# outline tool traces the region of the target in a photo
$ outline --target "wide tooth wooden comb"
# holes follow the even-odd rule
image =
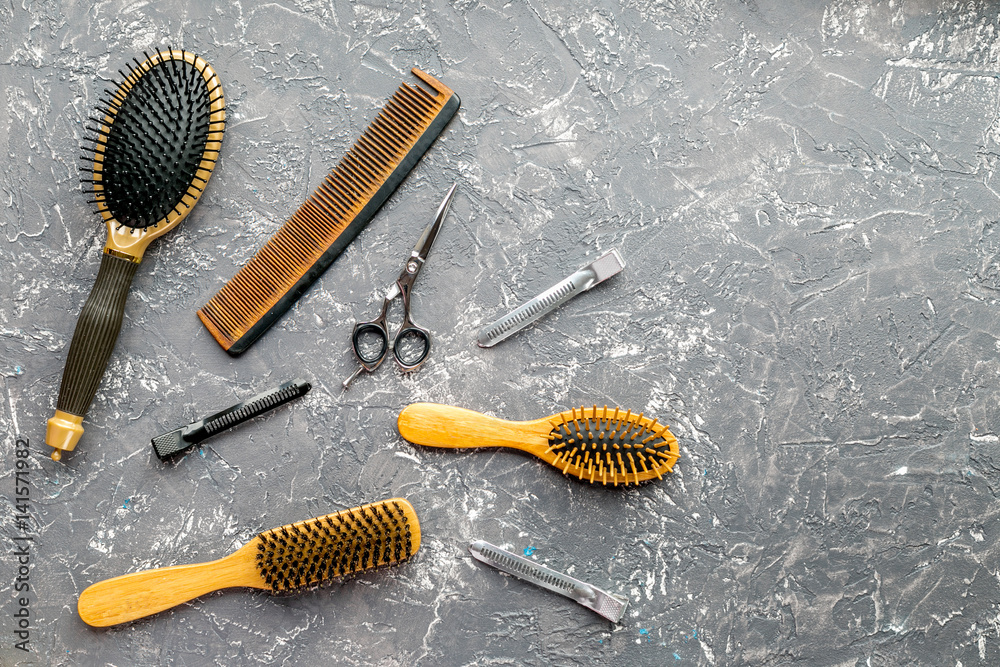
[[[447,448],[507,447],[531,453],[567,474],[592,483],[632,485],[653,479],[662,479],[664,473],[669,473],[680,456],[678,442],[667,426],[643,415],[605,406],[581,407],[532,421],[518,422],[499,419],[461,408],[429,403],[416,403],[408,406],[399,415],[397,425],[401,436],[412,443],[428,446]]]
[[[220,346],[233,356],[241,354],[291,307],[368,223],[431,145],[460,106],[460,99],[451,89],[421,70],[413,67],[412,72],[433,90],[433,95],[423,87],[403,83],[354,145],[310,197],[257,253],[197,314]]]

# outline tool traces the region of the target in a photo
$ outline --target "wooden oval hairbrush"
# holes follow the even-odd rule
[[[418,550],[421,540],[420,526],[412,505],[403,498],[392,498],[265,531],[229,556],[210,562],[140,571],[95,583],[80,593],[77,612],[88,625],[105,627],[134,620],[160,612],[210,592],[230,587],[252,587],[278,593],[293,593],[354,574],[405,561]]]
[[[46,443],[53,447],[52,458],[60,461],[63,451],[73,451],[83,432],[82,422],[97,391],[121,327],[128,290],[144,252],[151,241],[177,226],[197,203],[217,161],[225,126],[225,102],[218,76],[205,60],[185,50],[158,50],[141,63],[136,59],[114,91],[108,90],[89,127],[84,183],[107,227],[108,236],[95,284],[82,310],[71,342],[61,383],[55,416],[47,422]]]
[[[446,448],[509,447],[533,454],[567,474],[586,481],[617,485],[638,484],[671,472],[680,455],[677,440],[666,426],[639,414],[608,407],[583,407],[531,421],[519,422],[502,420],[458,407],[427,403],[415,403],[405,408],[398,417],[397,426],[402,437],[415,444]]]

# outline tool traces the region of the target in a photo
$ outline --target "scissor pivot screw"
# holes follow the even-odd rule
[[[417,262],[415,261],[409,261],[406,268],[408,273],[413,273],[417,270],[418,266]]]

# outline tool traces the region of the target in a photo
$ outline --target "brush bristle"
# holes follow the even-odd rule
[[[607,407],[595,407],[583,407],[562,413],[553,419],[546,456],[554,456],[550,462],[565,473],[572,474],[583,480],[608,484],[636,484],[654,478],[662,479],[663,472],[671,472],[680,455],[677,440],[665,425],[658,424],[657,420]]]
[[[213,108],[213,102],[221,93],[205,79],[207,63],[184,51],[168,50],[156,52],[121,74],[122,80],[114,91],[107,91],[88,129],[84,171],[88,174],[83,180],[99,212],[130,228],[144,228],[157,225],[169,215],[194,204],[206,183],[207,174],[204,167],[214,164],[218,145],[208,146],[224,130],[224,112]]]
[[[412,506],[405,500],[398,498],[350,509],[266,531],[257,536],[257,569],[262,579],[275,593],[297,591],[378,567],[400,563],[410,557],[419,548],[419,524]]]

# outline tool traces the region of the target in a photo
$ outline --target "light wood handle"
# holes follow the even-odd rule
[[[236,552],[222,559],[205,563],[182,565],[136,572],[95,583],[82,592],[78,601],[78,614],[88,624],[95,627],[105,627],[134,620],[160,612],[210,592],[224,588],[238,586],[266,588],[253,564],[252,542]]]
[[[412,443],[428,446],[447,448],[506,447],[532,452],[537,447],[546,443],[548,431],[552,428],[545,419],[526,422],[517,422],[498,419],[465,408],[429,403],[416,403],[408,406],[399,415],[397,425],[401,436]]]

